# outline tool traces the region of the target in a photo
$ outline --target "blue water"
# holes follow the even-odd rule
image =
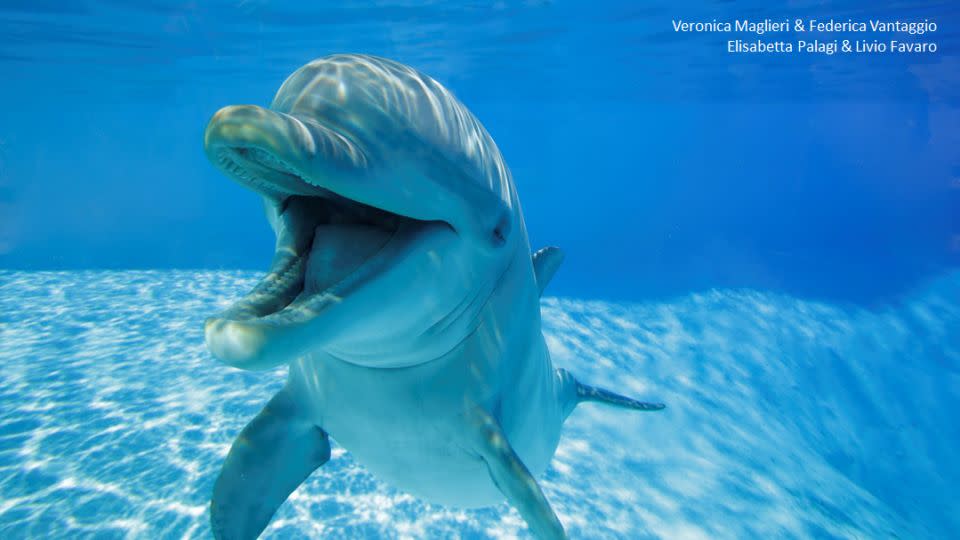
[[[450,88],[484,122],[514,173],[534,246],[560,245],[569,256],[551,291],[569,297],[643,300],[716,287],[753,287],[810,297],[867,304],[896,298],[931,274],[960,265],[960,143],[960,4],[951,1],[881,6],[873,2],[754,4],[596,2],[338,3],[314,7],[294,1],[141,2],[0,2],[0,102],[5,104],[0,125],[0,267],[30,269],[87,268],[264,268],[272,241],[255,195],[218,174],[202,153],[202,132],[213,111],[232,103],[268,104],[284,77],[311,59],[336,52],[362,52],[387,56],[420,69]],[[745,57],[725,53],[723,35],[673,33],[672,19],[826,17],[933,18],[941,51],[934,55]]]
[[[556,363],[595,383],[665,400],[670,407],[661,414],[636,414],[587,405],[578,408],[567,422],[558,452],[541,484],[572,538],[951,538],[960,528],[960,462],[956,458],[960,429],[960,334],[960,272],[915,290],[904,304],[872,312],[749,290],[700,292],[665,302],[631,304],[549,298],[544,301],[544,330]],[[209,538],[207,503],[214,476],[235,435],[282,384],[283,372],[253,373],[227,369],[213,362],[203,347],[202,320],[225,306],[225,300],[251,288],[259,276],[248,271],[0,272],[0,497],[0,538]],[[265,538],[529,538],[520,516],[506,505],[470,512],[429,505],[379,482],[337,446],[331,462],[316,471],[274,518]]]
[[[491,131],[515,177],[533,247],[558,244],[568,254],[543,303],[545,332],[556,363],[592,382],[667,402],[668,410],[658,415],[632,415],[583,406],[567,421],[561,446],[541,484],[573,538],[957,538],[960,530],[960,304],[960,3],[788,2],[652,2],[600,1],[303,3],[288,1],[0,1],[0,456],[0,538],[208,538],[207,505],[212,482],[233,437],[282,383],[282,372],[243,373],[215,363],[203,346],[202,321],[250,288],[270,260],[273,239],[256,196],[223,177],[202,155],[202,132],[213,111],[232,103],[268,104],[284,77],[310,59],[340,51],[384,55],[420,69],[451,89]],[[475,512],[429,506],[378,481],[337,447],[332,462],[316,472],[279,512],[266,533],[269,538],[509,538],[528,535],[519,516],[505,505]],[[931,55],[754,57],[724,53],[725,36],[675,34],[670,21],[745,17],[935,19],[940,52]]]

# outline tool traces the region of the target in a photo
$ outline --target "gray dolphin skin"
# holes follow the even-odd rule
[[[337,55],[315,60],[293,73],[283,84],[269,108],[247,105],[225,107],[212,117],[204,135],[206,156],[227,176],[259,194],[276,235],[275,255],[266,276],[244,297],[205,324],[206,343],[213,356],[232,367],[259,370],[289,365],[288,383],[238,435],[216,480],[210,507],[213,535],[219,539],[256,539],[290,493],[330,458],[329,434],[375,475],[427,501],[464,507],[492,505],[507,499],[539,539],[565,539],[565,531],[534,478],[544,472],[557,447],[563,422],[580,401],[594,401],[640,411],[662,410],[663,404],[640,402],[580,383],[567,371],[553,367],[541,330],[539,296],[561,262],[562,252],[548,247],[532,255],[515,187],[497,146],[479,122],[449,91],[432,79],[396,62],[363,55]]]

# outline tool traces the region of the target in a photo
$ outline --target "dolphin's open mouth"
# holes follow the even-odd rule
[[[277,248],[269,271],[246,296],[206,323],[206,342],[212,353],[226,363],[249,368],[268,368],[288,360],[285,351],[270,350],[273,342],[292,339],[282,334],[312,320],[344,299],[352,291],[380,273],[405,241],[433,222],[425,222],[377,208],[342,196],[305,179],[302,174],[270,152],[253,146],[220,144],[210,145],[208,140],[208,154],[217,166],[234,179],[276,202],[275,215],[277,234]]]
[[[235,178],[262,192],[270,192],[279,198],[276,219],[281,230],[273,265],[266,275],[249,295],[227,310],[235,318],[270,318],[269,322],[295,322],[296,316],[304,313],[304,309],[287,309],[300,306],[312,296],[333,290],[342,279],[349,276],[380,251],[402,226],[415,227],[418,221],[349,199],[305,181],[300,175],[268,153],[258,149],[239,148],[225,149],[219,152],[218,165]],[[250,302],[254,292],[257,302]]]

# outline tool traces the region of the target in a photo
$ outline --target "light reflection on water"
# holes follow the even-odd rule
[[[930,284],[902,304],[871,311],[746,290],[706,292],[662,303],[629,304],[549,298],[544,300],[544,327],[555,362],[584,380],[669,404],[661,414],[634,414],[587,405],[578,408],[567,423],[559,450],[543,480],[544,489],[573,538],[744,537],[947,538],[958,532],[960,507],[955,488],[960,475],[954,456],[960,445],[957,378],[960,367],[960,276],[952,274]],[[208,538],[207,502],[212,483],[233,437],[282,383],[282,371],[254,373],[231,370],[210,358],[203,345],[202,320],[254,284],[257,275],[247,272],[0,272],[0,538]],[[471,512],[428,505],[380,483],[338,447],[331,462],[315,473],[279,511],[266,537],[508,538],[528,535],[519,516],[505,505]]]

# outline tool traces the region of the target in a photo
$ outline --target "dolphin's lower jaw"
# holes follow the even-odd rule
[[[403,238],[415,235],[419,224],[406,224],[394,231],[369,232],[368,226],[321,225],[317,227],[312,249],[297,255],[278,254],[271,269],[252,291],[218,316],[208,319],[205,325],[206,344],[215,357],[232,366],[245,369],[268,369],[291,361],[313,345],[323,343],[338,333],[349,320],[336,312],[338,307],[352,292],[380,274],[404,247]],[[364,242],[359,252],[345,255],[326,249],[329,245],[358,238]]]
[[[422,230],[437,225],[386,211],[340,195],[301,173],[293,163],[302,163],[316,152],[316,126],[310,126],[290,116],[250,106],[221,109],[212,119],[205,135],[205,149],[212,162],[230,177],[264,196],[273,213],[277,239],[276,252],[268,273],[248,294],[217,316],[209,319],[205,326],[206,345],[215,357],[232,366],[247,369],[268,369],[290,361],[306,349],[336,332],[338,318],[329,315],[355,289],[377,276],[404,245]],[[348,143],[333,136],[334,142]],[[340,158],[353,159],[344,153]]]

